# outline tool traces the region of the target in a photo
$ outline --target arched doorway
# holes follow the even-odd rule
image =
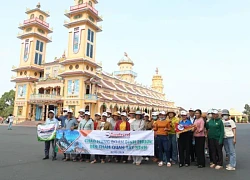
[[[106,105],[107,104],[103,103],[100,108],[100,113],[103,114],[101,113],[106,112]]]

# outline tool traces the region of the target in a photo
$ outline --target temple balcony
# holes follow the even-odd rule
[[[30,101],[34,102],[35,101],[39,102],[42,101],[42,102],[49,101],[58,101],[62,100],[62,96],[53,94],[32,94],[30,97]]]
[[[133,72],[135,71],[128,70],[124,70],[126,71],[114,71],[114,75],[116,76],[127,75],[131,75],[135,77],[137,77],[137,73]]]
[[[85,94],[84,98],[86,103],[96,103],[98,99],[97,95],[93,94]]]
[[[49,33],[52,33],[53,31],[53,29],[49,27],[49,23],[46,22],[38,18],[32,18],[34,19],[30,19],[24,20],[23,24],[19,24],[19,29],[23,29],[22,30],[26,27],[32,25],[37,25],[42,27],[48,30]]]

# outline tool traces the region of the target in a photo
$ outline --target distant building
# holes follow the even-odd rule
[[[135,82],[137,74],[133,70],[134,63],[129,57],[126,52],[123,58],[118,62],[119,70],[110,74],[103,71],[101,65],[96,62],[96,33],[103,31],[98,24],[102,19],[95,7],[97,0],[75,0],[75,5],[70,7],[69,11],[65,12],[65,16],[69,18],[69,22],[65,21],[64,26],[69,30],[68,39],[68,46],[67,53],[63,53],[62,57],[56,59],[52,62],[46,63],[45,59],[47,43],[52,41],[48,35],[54,31],[46,21],[50,14],[42,10],[40,3],[35,9],[27,9],[26,13],[28,17],[19,27],[22,31],[18,36],[22,41],[21,48],[20,62],[18,67],[13,67],[12,71],[16,72],[18,76],[12,77],[11,81],[16,83],[17,88],[14,108],[14,115],[20,120],[35,120],[37,121],[46,119],[49,110],[54,110],[59,116],[63,108],[70,108],[77,115],[79,109],[83,108],[87,111],[90,111],[92,116],[97,112],[102,112],[109,109],[113,112],[118,110],[121,111],[141,110],[149,113],[159,110],[168,110],[172,109],[178,114],[179,110],[172,101],[167,101],[163,92],[163,80],[157,69],[155,74],[152,79],[152,87],[147,87]]]

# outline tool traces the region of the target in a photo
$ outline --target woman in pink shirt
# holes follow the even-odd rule
[[[198,109],[195,111],[195,115],[196,119],[194,123],[195,127],[194,135],[195,139],[195,148],[197,159],[198,168],[202,168],[205,167],[205,150],[204,152],[205,146],[205,122],[203,118],[202,117],[202,113],[200,109]]]

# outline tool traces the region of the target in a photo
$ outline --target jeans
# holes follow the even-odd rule
[[[158,147],[159,147],[159,159],[160,161],[164,161],[164,153],[166,153],[166,158],[167,162],[170,162],[169,146],[169,137],[165,135],[157,135],[156,139]]]
[[[12,128],[12,126],[13,122],[9,122],[8,129],[9,130],[13,129]]]
[[[45,141],[45,155],[46,157],[49,156],[50,147],[50,143],[51,144],[53,152],[53,157],[56,157],[55,146],[55,140],[51,140],[49,141]]]
[[[229,156],[229,162],[230,166],[235,168],[236,166],[236,157],[235,146],[233,141],[234,137],[230,137],[228,138],[224,138],[224,148],[226,152],[227,156],[228,158]]]
[[[170,134],[168,135],[169,137],[169,142],[170,148],[171,152],[170,150],[171,154],[170,155],[172,159],[172,161],[176,162],[178,161],[177,156],[177,141],[176,134]]]

